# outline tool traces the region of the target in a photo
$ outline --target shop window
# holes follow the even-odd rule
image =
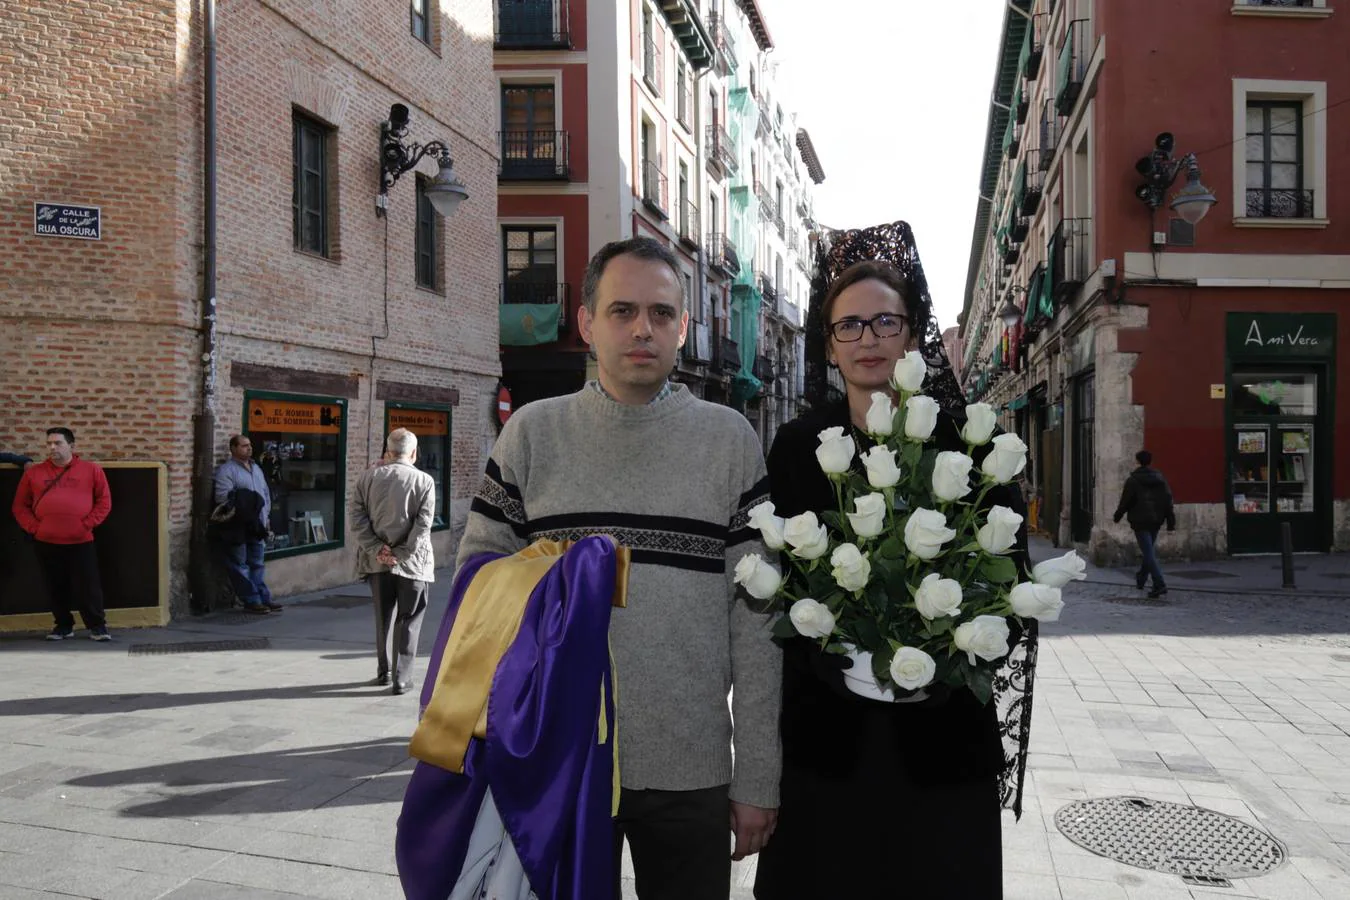
[[[269,523],[273,536],[266,545],[269,556],[340,547],[343,543],[346,442],[346,402],[341,399],[288,395],[269,392],[246,392],[244,432],[251,438],[256,460],[266,475],[272,503]]]
[[[418,451],[416,467],[432,476],[436,485],[436,509],[432,531],[442,530],[449,527],[449,497],[451,444],[451,407],[422,404],[416,405],[390,402],[386,404],[385,435],[399,428],[405,428],[417,437]]]

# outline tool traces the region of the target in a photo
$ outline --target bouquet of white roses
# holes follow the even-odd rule
[[[776,637],[799,635],[818,641],[824,652],[849,655],[854,661],[845,681],[856,692],[884,699],[905,699],[933,685],[966,686],[984,703],[992,696],[994,671],[1009,652],[1012,627],[1022,627],[1022,619],[1056,620],[1063,605],[1061,589],[1068,581],[1085,578],[1085,563],[1073,552],[1035,566],[1028,581],[1010,556],[1023,517],[1003,505],[983,506],[987,492],[1014,479],[1025,468],[1027,447],[1016,435],[995,433],[995,413],[987,403],[970,404],[961,433],[967,452],[940,451],[932,445],[940,407],[920,390],[927,365],[917,352],[897,361],[891,382],[899,397],[898,407],[887,393],[874,393],[864,429],[876,444],[861,456],[862,472],[855,470],[856,444],[841,426],[820,431],[816,458],[835,488],[837,508],[819,516],[810,511],[784,520],[769,502],[753,508],[750,520],[770,550],[782,551],[789,563],[784,575],[757,554],[746,555],[736,566],[735,580],[759,600],[780,600],[789,612],[773,626]],[[972,454],[986,444],[992,444],[977,469]]]

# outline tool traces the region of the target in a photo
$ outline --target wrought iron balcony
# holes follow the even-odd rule
[[[773,362],[769,357],[762,355],[756,355],[753,365],[753,374],[764,383],[771,383],[775,377],[775,367]]]
[[[1048,25],[1049,15],[1045,12],[1034,15],[1028,24],[1031,31],[1029,52],[1023,70],[1022,74],[1030,83],[1037,80],[1043,56],[1046,30]]]
[[[500,180],[567,180],[570,175],[568,132],[563,131],[498,131],[500,156],[498,174]]]
[[[1245,5],[1275,7],[1314,7],[1313,0],[1246,0]]]
[[[1020,125],[1025,123],[1029,112],[1030,98],[1030,85],[1024,83],[1021,90],[1017,103],[1014,109],[1015,121]]]
[[[1086,218],[1063,219],[1056,228],[1050,241],[1049,256],[1050,261],[1049,270],[1053,295],[1057,301],[1071,299],[1085,281],[1089,273],[1090,233],[1091,220]]]
[[[655,96],[659,97],[663,96],[663,76],[664,60],[661,50],[650,33],[643,36],[643,75],[644,81]]]
[[[767,108],[768,102],[767,98],[757,104],[758,110],[757,127],[756,136],[767,139],[771,138],[773,132],[771,119]]]
[[[1257,188],[1248,188],[1246,192],[1246,217],[1292,218],[1310,218],[1314,216],[1314,191],[1308,190]]]
[[[707,127],[706,134],[707,162],[715,177],[721,179],[735,174],[738,170],[737,149],[729,134],[720,124],[715,122]]]
[[[738,257],[730,240],[726,234],[714,232],[710,234],[706,250],[709,267],[728,276],[733,276],[739,273],[740,265]]]
[[[559,327],[565,326],[570,296],[570,286],[566,283],[558,283],[524,280],[515,280],[499,284],[499,301],[501,305],[520,304],[559,305]]]
[[[680,205],[678,212],[679,217],[678,230],[680,240],[691,247],[695,248],[699,246],[701,234],[699,208],[693,201],[685,200]]]
[[[1062,117],[1071,113],[1082,90],[1091,51],[1088,28],[1091,23],[1086,19],[1078,19],[1069,23],[1065,40],[1058,57],[1056,83],[1058,91],[1055,100],[1056,109]]]
[[[656,160],[648,160],[643,164],[642,175],[642,202],[649,209],[664,219],[668,217],[668,181],[667,177]]]
[[[775,219],[778,215],[778,210],[773,196],[768,186],[757,180],[754,183],[754,190],[760,205],[761,215],[767,219]]]
[[[1006,149],[1007,154],[1010,159],[1015,159],[1019,154],[1024,127],[1015,120],[1010,124],[1011,132],[1011,138]]]
[[[557,49],[570,47],[569,20],[569,3],[565,0],[496,0],[494,43],[496,49],[509,50]]]
[[[1027,150],[1024,160],[1026,176],[1021,205],[1021,211],[1024,216],[1033,216],[1038,208],[1044,192],[1045,176],[1044,167],[1042,161],[1044,154],[1040,149]]]
[[[771,307],[774,312],[777,313],[777,305],[778,291],[768,273],[760,272],[755,275],[766,306]]]
[[[714,361],[714,367],[723,372],[735,372],[741,368],[741,360],[738,343],[723,335],[718,337],[715,345],[716,349]]]
[[[1053,100],[1047,99],[1044,103],[1039,125],[1040,131],[1040,145],[1039,170],[1044,171],[1048,170],[1057,149],[1061,134],[1061,125]]]
[[[719,55],[718,66],[720,75],[727,75],[737,67],[738,63],[734,50],[734,44],[729,30],[723,17],[720,13],[714,12],[708,18],[708,28]]]
[[[712,360],[711,330],[709,325],[695,320],[691,320],[687,331],[686,340],[681,351],[682,358],[688,362],[706,364]]]
[[[1012,242],[1019,243],[1024,242],[1029,232],[1029,219],[1026,215],[1021,215],[1019,210],[1011,219],[1009,231],[1009,237]]]

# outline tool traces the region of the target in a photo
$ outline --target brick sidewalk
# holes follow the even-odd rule
[[[394,824],[409,769],[405,751],[417,700],[362,686],[373,674],[370,610],[359,586],[298,598],[282,616],[193,618],[162,629],[118,633],[112,645],[3,638],[0,648],[0,897],[195,898],[398,898],[392,855]],[[1045,627],[1035,706],[1027,807],[1021,823],[1005,820],[1006,896],[1011,900],[1210,897],[1335,898],[1350,896],[1350,775],[1340,761],[1350,755],[1350,604],[1317,595],[1226,595],[1185,590],[1178,578],[1164,603],[1143,603],[1131,584],[1076,584],[1063,622]],[[1291,859],[1273,874],[1220,889],[1185,885],[1177,877],[1126,866],[1081,850],[1055,831],[1053,815],[1066,802],[1119,794],[1190,803],[1234,815],[1283,841]],[[182,653],[127,652],[209,641],[242,641],[238,649]],[[749,899],[753,864],[737,866],[735,900]],[[441,578],[425,632],[432,632],[450,585]]]

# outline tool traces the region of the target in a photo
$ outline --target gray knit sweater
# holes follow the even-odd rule
[[[617,681],[619,758],[622,787],[631,789],[693,790],[729,783],[731,799],[763,807],[777,807],[780,760],[778,733],[781,653],[769,636],[769,616],[755,610],[764,605],[736,591],[731,571],[745,552],[767,554],[747,520],[747,510],[768,497],[766,471],[758,439],[743,416],[733,410],[700,400],[678,385],[669,396],[645,406],[623,405],[594,390],[531,403],[512,415],[494,447],[459,550],[458,563],[482,552],[514,553],[536,539],[563,540],[599,533],[611,534],[632,551],[627,608],[613,610],[611,642]]]

